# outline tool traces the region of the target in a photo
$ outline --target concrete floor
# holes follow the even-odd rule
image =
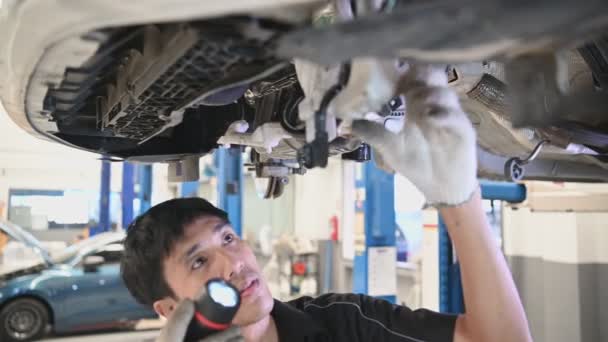
[[[153,342],[159,336],[159,330],[147,330],[145,331],[121,332],[94,334],[83,334],[74,336],[58,337],[42,340],[45,342]]]
[[[153,342],[158,337],[160,329],[164,326],[164,321],[160,319],[145,319],[139,321],[136,325],[134,331],[110,331],[94,333],[85,333],[76,335],[47,338],[41,341],[48,342],[106,342],[104,341],[113,342]]]

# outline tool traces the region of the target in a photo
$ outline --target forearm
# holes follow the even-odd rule
[[[483,210],[479,191],[477,191],[471,200],[461,206],[441,208],[440,212],[453,242],[460,265],[466,314],[460,318],[457,324],[457,340],[490,341],[531,341],[527,320],[517,291],[503,255],[498,247],[492,234]]]

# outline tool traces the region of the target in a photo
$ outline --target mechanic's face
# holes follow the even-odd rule
[[[195,299],[203,286],[212,278],[222,278],[232,284],[241,291],[241,306],[232,324],[243,326],[257,322],[269,315],[273,307],[273,299],[265,282],[262,278],[255,256],[249,246],[236,235],[232,227],[220,218],[212,217],[204,217],[198,219],[184,229],[184,237],[177,242],[168,258],[164,259],[164,275],[169,285],[179,300],[184,298]],[[170,316],[178,302],[170,298],[166,298],[154,304],[156,311],[164,316]]]

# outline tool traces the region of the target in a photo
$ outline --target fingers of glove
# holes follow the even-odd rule
[[[444,69],[429,65],[411,64],[408,70],[398,83],[397,88],[399,94],[405,94],[410,89],[420,87],[447,87],[448,83],[447,75]]]
[[[234,326],[224,331],[217,333],[202,340],[199,342],[238,342],[245,341],[241,334],[239,327]]]
[[[408,105],[408,115],[415,116],[424,119],[429,117],[434,118],[440,118],[457,115],[462,113],[462,109],[459,100],[458,96],[451,88],[427,87],[420,87],[418,88],[414,88],[405,93],[406,98],[406,102]]]
[[[383,125],[373,122],[363,120],[353,121],[352,130],[353,134],[361,138],[371,145],[386,157],[393,153],[397,152],[397,147],[400,146],[400,136],[388,131]]]
[[[463,111],[460,105],[458,97],[455,92],[448,88],[420,88],[411,91],[406,95],[409,105],[408,115],[410,115],[410,125],[417,125],[426,139],[431,143],[435,145],[437,144],[450,143],[451,139],[454,141],[465,141],[470,144],[474,144],[475,138],[474,130],[468,117]]]
[[[194,303],[190,300],[186,299],[179,303],[179,304],[162,330],[157,342],[165,342],[182,341],[186,334],[188,326],[194,314]]]
[[[430,116],[434,118],[439,118],[458,114],[462,112],[458,96],[453,90],[448,87],[448,80],[445,71],[441,68],[435,67],[428,65],[412,65],[404,77],[401,78],[397,85],[397,93],[405,95],[408,111],[408,116],[412,119],[420,118],[425,119]]]

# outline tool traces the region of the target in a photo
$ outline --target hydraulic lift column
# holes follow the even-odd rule
[[[143,214],[151,207],[152,181],[152,165],[133,164],[128,162],[123,163],[121,199],[122,203],[122,227],[127,229],[136,216]],[[135,206],[136,198],[139,205]]]
[[[441,312],[450,313],[464,313],[465,311],[459,265],[445,224],[439,215],[439,225],[438,229],[439,241],[439,304]],[[523,202],[526,198],[526,187],[522,184],[503,182],[480,181],[482,199],[506,201],[512,203],[518,203]]]
[[[353,272],[353,293],[366,294],[396,303],[396,243],[395,233],[396,225],[394,190],[394,176],[379,169],[373,160],[356,166],[364,169],[356,177],[356,185],[357,191],[365,191],[363,208],[357,207],[355,211],[364,213],[364,234],[355,230],[355,252]]]
[[[110,199],[111,165],[110,161],[106,160],[101,160],[101,178],[100,187],[99,210],[99,222],[97,227],[89,227],[89,235],[91,236],[103,232],[110,230]]]
[[[222,148],[218,149],[215,153],[217,172],[218,206],[227,212],[230,221],[236,233],[242,237],[242,205],[243,183],[243,170],[242,153],[241,149],[237,147],[233,148]]]
[[[152,185],[152,165],[138,165],[137,170],[139,189],[137,196],[140,202],[140,215],[146,212],[151,207]]]
[[[131,163],[125,161],[123,162],[122,181],[121,197],[122,215],[122,227],[128,227],[134,218],[134,210],[135,188],[135,173],[137,166]]]

